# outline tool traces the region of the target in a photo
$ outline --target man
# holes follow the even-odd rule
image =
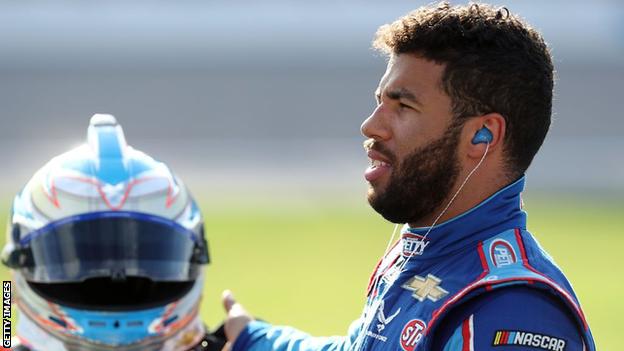
[[[121,128],[113,116],[98,114],[91,119],[87,134],[87,143],[54,158],[38,171],[14,199],[7,241],[2,254],[3,263],[14,270],[15,298],[20,315],[16,336],[12,341],[11,349],[17,351],[135,350],[166,351],[219,351],[224,344],[222,336],[209,333],[198,314],[204,282],[203,267],[208,261],[208,250],[203,229],[203,219],[198,207],[183,183],[173,174],[168,166],[129,146]]]
[[[596,350],[590,331],[571,287],[563,275],[526,229],[526,214],[521,208],[520,194],[524,186],[524,174],[547,134],[550,123],[553,82],[553,68],[548,50],[539,34],[506,10],[485,5],[453,6],[443,4],[421,8],[378,30],[374,46],[390,56],[387,69],[376,91],[377,107],[361,127],[371,164],[364,174],[369,184],[368,199],[373,208],[392,223],[406,223],[400,240],[381,260],[371,278],[367,302],[362,316],[352,324],[347,337],[315,338],[291,328],[277,327],[253,320],[228,291],[224,295],[224,304],[228,314],[225,329],[232,350],[502,350]]]

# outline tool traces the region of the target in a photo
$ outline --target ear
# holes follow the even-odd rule
[[[472,141],[474,137],[481,128],[485,127],[492,133],[492,139],[489,145],[489,153],[497,149],[502,147],[506,131],[506,122],[503,116],[498,113],[491,113],[471,118],[467,121],[464,127],[464,132],[468,141],[467,154],[470,158],[480,159],[484,154],[486,147],[486,143],[473,144]]]

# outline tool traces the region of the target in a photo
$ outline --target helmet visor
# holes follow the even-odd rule
[[[20,247],[28,249],[30,257],[21,264],[19,270],[29,282],[81,282],[88,278],[105,277],[122,280],[126,277],[144,277],[156,281],[192,281],[198,276],[201,264],[207,262],[207,252],[203,238],[173,221],[160,217],[131,212],[102,212],[76,216],[52,223],[23,237],[20,241]]]

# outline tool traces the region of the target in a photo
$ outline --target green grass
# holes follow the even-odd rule
[[[361,313],[368,277],[385,246],[394,226],[385,222],[367,206],[361,195],[322,196],[288,199],[265,195],[261,197],[207,198],[200,202],[206,217],[206,228],[213,262],[207,269],[202,314],[210,326],[217,326],[225,316],[219,300],[222,289],[231,288],[239,301],[253,314],[274,323],[292,325],[316,335],[343,334],[351,321]],[[529,228],[556,260],[572,282],[582,303],[599,349],[610,350],[623,349],[619,332],[619,316],[624,315],[624,306],[619,302],[624,287],[622,253],[624,246],[624,205],[576,199],[553,200],[546,198],[530,199],[526,203],[529,214]],[[0,274],[6,278],[8,273],[2,269]]]

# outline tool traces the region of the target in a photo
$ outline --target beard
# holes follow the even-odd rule
[[[418,222],[430,215],[441,206],[442,202],[447,199],[457,179],[460,169],[457,154],[457,148],[463,123],[455,119],[447,129],[442,137],[412,152],[399,162],[392,172],[385,190],[376,191],[371,184],[368,194],[368,202],[374,210],[380,214],[387,220],[393,223],[403,223]],[[398,160],[380,144],[373,142],[371,148],[388,156],[393,160]]]

